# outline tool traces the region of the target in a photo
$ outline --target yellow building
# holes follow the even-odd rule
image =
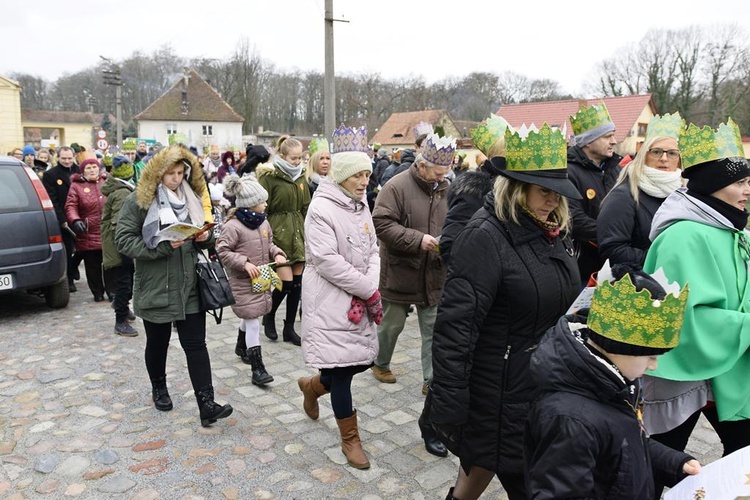
[[[21,110],[20,101],[20,85],[16,82],[0,75],[0,155],[5,155],[15,147],[24,147]]]
[[[77,143],[89,150],[94,149],[95,135],[103,118],[103,114],[86,112],[42,110],[31,110],[23,109],[22,114],[22,119],[24,142],[38,147],[51,144],[56,147]]]

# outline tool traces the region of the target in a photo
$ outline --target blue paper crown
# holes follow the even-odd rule
[[[354,128],[350,128],[346,127],[342,124],[333,132],[332,137],[333,148],[332,153],[349,152],[368,152],[367,130],[365,126]]]

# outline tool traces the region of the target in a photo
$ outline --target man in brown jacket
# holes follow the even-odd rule
[[[449,183],[444,179],[452,164],[456,141],[448,137],[440,138],[435,134],[428,136],[422,153],[418,155],[410,168],[392,178],[382,189],[377,197],[373,215],[374,226],[380,242],[381,271],[379,285],[383,303],[384,317],[378,329],[379,353],[372,368],[375,378],[384,383],[395,383],[396,379],[389,366],[398,337],[403,329],[410,304],[416,304],[422,341],[421,356],[424,383],[423,394],[427,391],[427,382],[432,378],[432,339],[437,307],[445,280],[445,267],[439,255],[438,240],[447,212],[446,191]]]

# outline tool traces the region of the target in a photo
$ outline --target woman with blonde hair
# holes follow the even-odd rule
[[[323,178],[328,176],[331,166],[331,156],[327,139],[317,139],[310,142],[309,148],[310,156],[308,165],[305,174],[310,190],[311,197],[313,196]]]
[[[611,264],[630,263],[642,266],[651,243],[649,233],[654,215],[666,198],[678,188],[682,186],[680,152],[677,142],[677,136],[684,123],[677,112],[674,115],[656,116],[649,124],[649,134],[635,158],[621,173],[617,183],[603,201],[597,224],[597,239],[599,243],[599,253],[603,261],[609,259]]]
[[[532,131],[524,141],[517,133],[505,132],[507,147],[506,162],[495,182],[493,192],[471,219],[453,244],[451,261],[436,320],[432,352],[434,375],[430,391],[430,418],[442,441],[460,460],[458,478],[447,499],[478,499],[494,476],[498,477],[511,500],[527,498],[523,472],[522,440],[525,421],[538,391],[530,378],[529,363],[531,354],[544,333],[562,316],[578,294],[580,281],[572,244],[567,235],[570,219],[566,197],[579,197],[578,191],[567,177],[565,140],[562,134],[546,125],[537,133]],[[484,254],[483,265],[477,265],[477,248]]]

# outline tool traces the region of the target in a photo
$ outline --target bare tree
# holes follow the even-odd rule
[[[49,101],[49,83],[44,79],[40,77],[28,74],[18,73],[11,73],[10,77],[21,85],[21,107],[25,109],[47,109],[51,104]]]

